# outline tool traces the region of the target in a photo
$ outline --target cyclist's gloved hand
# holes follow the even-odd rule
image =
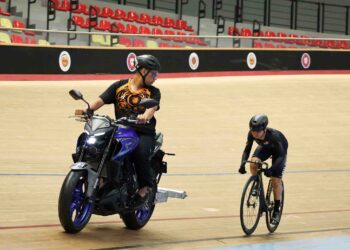
[[[243,165],[241,165],[238,171],[240,174],[245,174],[246,172],[245,166]]]
[[[267,169],[264,171],[264,175],[267,177],[271,177],[272,173],[271,169]]]

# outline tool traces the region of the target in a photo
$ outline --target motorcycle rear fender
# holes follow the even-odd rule
[[[92,198],[94,191],[98,183],[98,175],[95,170],[93,170],[92,166],[85,162],[77,162],[73,164],[72,165],[71,167],[72,171],[86,171],[88,176],[88,183],[87,196],[88,198]]]

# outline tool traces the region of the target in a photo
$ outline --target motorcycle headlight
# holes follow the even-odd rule
[[[96,143],[96,139],[97,141],[96,137],[92,136],[87,139],[87,144],[91,144],[89,145]]]

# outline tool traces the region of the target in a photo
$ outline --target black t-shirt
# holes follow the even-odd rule
[[[281,159],[286,157],[288,148],[288,142],[284,135],[279,131],[275,129],[269,128],[267,128],[266,134],[264,139],[262,140],[256,139],[253,137],[251,132],[249,131],[247,138],[246,146],[243,153],[242,158],[242,162],[247,160],[248,158],[254,141],[260,146],[265,147],[263,146],[269,147],[271,148],[272,154],[275,159],[279,158]],[[272,169],[275,166],[271,166]],[[277,165],[278,161],[276,164],[273,165]]]
[[[114,83],[105,90],[100,96],[105,104],[114,104],[115,108],[115,115],[116,119],[134,114],[142,114],[145,112],[145,108],[136,105],[143,99],[146,98],[151,98],[159,102],[161,97],[160,90],[153,86],[145,87],[137,91],[132,91],[129,86],[129,79],[124,79]],[[156,120],[153,116],[149,123],[145,124],[129,124],[127,125],[133,128],[138,132],[147,133],[155,133]]]

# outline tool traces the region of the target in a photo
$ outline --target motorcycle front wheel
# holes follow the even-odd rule
[[[72,234],[80,232],[86,225],[89,221],[92,214],[93,208],[93,204],[89,202],[86,196],[88,183],[87,180],[87,172],[83,171],[71,171],[66,177],[63,184],[61,188],[58,204],[58,210],[60,222],[65,231]]]

